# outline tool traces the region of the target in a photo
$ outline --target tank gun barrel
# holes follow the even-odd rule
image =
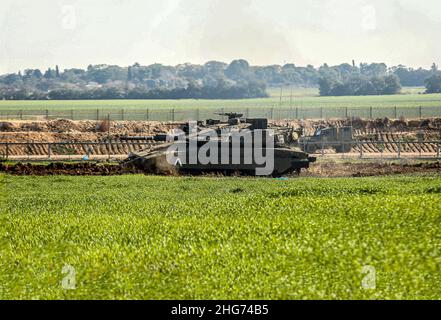
[[[225,113],[214,113],[217,115],[224,116],[228,117],[229,120],[232,119],[242,118],[243,116],[243,114],[231,112],[227,112]]]

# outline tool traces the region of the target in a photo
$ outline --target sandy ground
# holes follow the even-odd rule
[[[108,121],[74,121],[63,119],[58,120],[28,121],[6,121],[0,122],[0,142],[26,142],[30,141],[43,142],[86,141],[101,141],[110,137],[116,139],[123,135],[151,135],[159,133],[165,133],[175,128],[181,127],[183,123],[148,121]],[[441,118],[436,118],[417,120],[392,120],[386,119],[368,120],[355,119],[341,120],[314,120],[278,121],[270,123],[275,126],[284,127],[288,126],[296,128],[303,127],[307,135],[312,135],[317,127],[340,126],[351,125],[354,129],[355,135],[367,139],[377,139],[379,133],[389,134],[389,138],[399,137],[400,134],[410,139],[418,132],[423,132],[425,140],[441,139]]]

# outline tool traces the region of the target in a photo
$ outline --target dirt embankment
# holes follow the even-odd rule
[[[335,120],[330,119],[328,120],[317,120],[313,121],[307,120],[295,120],[277,121],[273,123],[280,126],[287,126],[300,128],[300,127],[304,128],[306,134],[313,134],[316,128],[323,127],[338,126],[336,127],[347,126],[352,126],[356,133],[360,133],[385,132],[389,133],[400,132],[414,132],[418,131],[427,132],[441,132],[441,118],[431,118],[416,120],[410,120],[400,119],[396,120],[385,118],[370,120],[355,118],[357,119]]]
[[[97,142],[110,139],[117,139],[121,136],[130,135],[152,135],[169,131],[180,126],[180,123],[148,121],[74,121],[63,119],[43,121],[14,121],[0,122],[0,141],[5,142],[28,142],[32,141],[39,142]]]
[[[358,163],[320,162],[312,165],[310,169],[302,172],[301,176],[318,177],[358,177],[381,176],[403,174],[421,173],[432,174],[441,174],[441,162],[413,163],[402,163],[364,162]],[[0,172],[15,175],[38,175],[42,176],[51,175],[63,175],[84,176],[88,175],[99,176],[130,174],[151,174],[151,172],[145,172],[134,169],[124,168],[117,164],[81,163],[52,163],[47,165],[26,163],[8,164],[4,164],[0,163]]]
[[[55,120],[29,121],[6,121],[0,122],[0,141],[5,142],[71,142],[102,141],[110,138],[117,139],[121,136],[130,135],[140,136],[168,132],[173,129],[181,127],[183,123],[148,121],[75,121],[63,119]],[[441,118],[436,118],[417,120],[393,120],[385,118],[374,120],[351,119],[343,120],[308,120],[274,121],[271,125],[282,126],[288,126],[298,128],[303,127],[306,134],[313,134],[316,128],[320,127],[353,125],[355,136],[369,139],[378,132],[393,134],[413,135],[420,131],[424,133],[426,138],[434,139],[441,138]]]

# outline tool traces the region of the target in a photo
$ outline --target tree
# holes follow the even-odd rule
[[[52,72],[51,68],[48,68],[44,74],[44,78],[49,79],[53,78],[52,77]]]
[[[13,73],[5,76],[1,79],[1,82],[9,86],[9,85],[13,85],[15,83],[19,82],[21,79],[22,78],[18,75]]]
[[[32,76],[38,79],[41,79],[43,76],[42,72],[38,69],[35,69],[34,71],[33,69]]]
[[[383,77],[385,76],[387,72],[387,68],[386,64],[382,63],[377,63],[367,64],[361,63],[360,66],[360,73],[363,75],[370,77]]]
[[[134,80],[133,79],[132,68],[130,65],[128,68],[127,80],[130,81]]]
[[[386,95],[390,95],[399,93],[401,89],[401,87],[400,82],[398,77],[394,75],[389,75],[385,77],[384,78],[385,85],[382,93],[382,94]]]
[[[328,96],[332,94],[332,91],[335,85],[335,81],[330,78],[328,78],[324,77],[319,79],[319,92],[321,96]]]
[[[426,89],[426,93],[441,93],[441,73],[437,73],[430,77],[431,78],[426,79],[425,83]]]
[[[371,78],[360,75],[355,75],[343,81],[328,77],[323,77],[319,79],[319,87],[320,95],[325,96],[345,96],[354,95],[358,96],[363,95],[386,95],[395,94],[399,92],[401,88],[398,77],[394,75],[390,75],[383,77],[373,77]]]
[[[250,71],[249,64],[246,60],[240,59],[238,60],[233,60],[230,64],[225,71],[225,74],[230,78],[234,80],[243,79],[247,79],[249,76]]]
[[[58,65],[56,65],[55,72],[55,77],[58,78],[60,77],[60,74]]]

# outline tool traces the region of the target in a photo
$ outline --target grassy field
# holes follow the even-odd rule
[[[319,97],[316,88],[294,88],[292,98],[290,88],[282,88],[282,99],[280,99],[280,88],[269,89],[270,97],[259,99],[227,100],[104,100],[58,101],[0,101],[0,119],[30,120],[41,119],[55,119],[62,118],[76,120],[101,120],[109,118],[113,120],[141,120],[174,121],[201,120],[216,117],[215,113],[230,111],[242,113],[247,117],[269,118],[277,120],[288,119],[316,119],[357,117],[364,118],[403,118],[410,119],[434,117],[441,117],[441,94],[426,95],[417,93],[422,88],[411,88],[403,89],[403,94],[390,96],[334,97]]]
[[[270,89],[270,98],[254,99],[232,100],[194,100],[190,99],[184,100],[90,100],[68,101],[0,101],[0,111],[9,110],[71,110],[69,109],[82,110],[110,109],[118,110],[123,108],[128,109],[144,109],[148,108],[155,109],[167,108],[186,109],[229,108],[250,108],[293,107],[321,107],[328,108],[347,107],[351,108],[366,107],[417,107],[421,106],[426,107],[441,107],[441,94],[432,94],[428,95],[418,94],[413,91],[403,91],[411,93],[388,96],[362,96],[356,97],[352,96],[340,97],[318,97],[316,89],[295,89],[292,100],[290,96],[289,88],[284,88],[282,100],[280,102],[280,89]]]
[[[321,179],[303,178],[287,180],[248,178],[159,177],[135,175],[114,177],[26,177],[2,176],[3,200],[0,231],[1,256],[0,263],[0,299],[33,298],[50,299],[57,298],[214,299],[306,299],[310,298],[391,299],[439,299],[441,295],[440,277],[441,211],[441,178],[425,176],[404,176],[385,178],[341,179]],[[361,285],[366,276],[363,272],[365,267],[376,270],[376,288],[366,289]],[[66,290],[61,286],[75,272],[76,289]]]
[[[292,94],[292,98],[311,97],[319,97],[319,89],[317,88],[290,87],[283,87],[281,88],[268,88],[267,91],[270,96],[271,97],[280,99],[280,94],[285,99],[290,99]],[[403,87],[400,94],[423,94],[427,88],[424,87]]]

